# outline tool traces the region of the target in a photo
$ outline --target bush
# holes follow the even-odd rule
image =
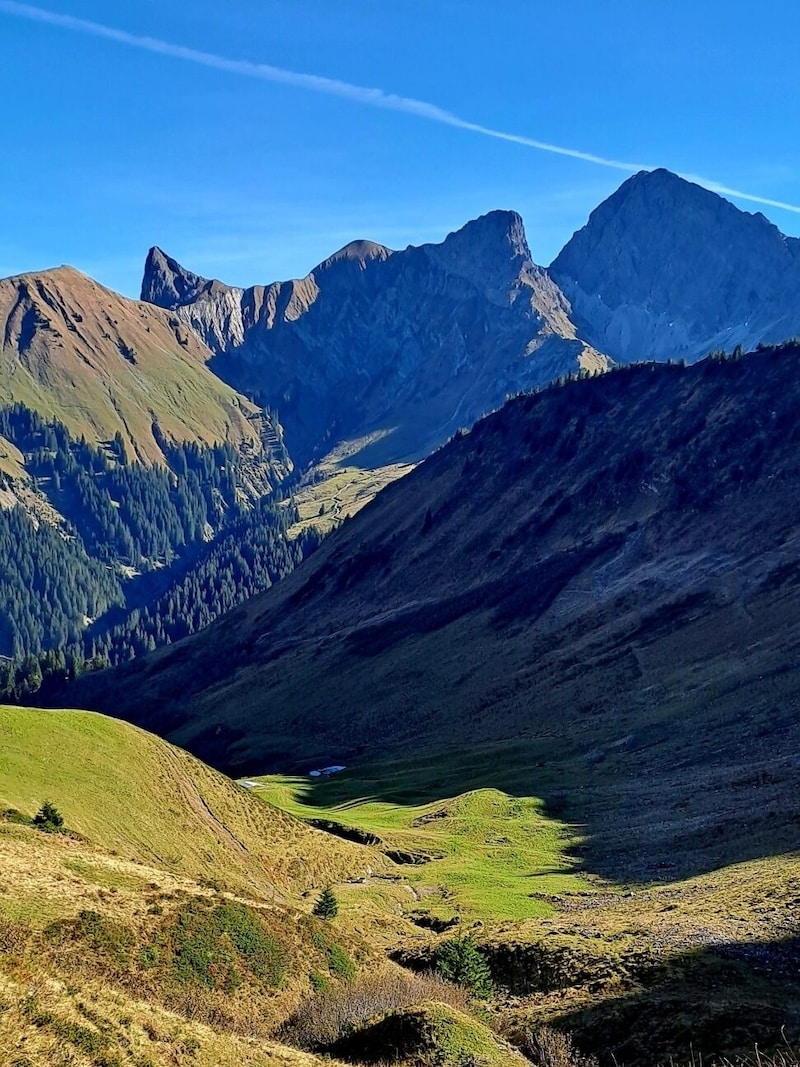
[[[61,814],[58,810],[49,800],[45,800],[33,820],[33,825],[46,832],[60,832],[63,828],[64,824],[64,820]]]
[[[471,936],[448,940],[437,948],[433,956],[434,971],[444,980],[466,986],[474,996],[484,1000],[493,994],[493,984],[489,966],[484,954]]]
[[[331,974],[340,979],[350,979],[356,974],[356,967],[347,952],[338,944],[332,943],[327,947],[326,952],[328,966]]]
[[[350,979],[355,975],[357,967],[343,947],[334,941],[329,941],[326,935],[321,929],[312,934],[312,944],[323,953],[330,972],[333,976],[342,979]]]
[[[584,1055],[576,1049],[570,1035],[547,1027],[542,1027],[526,1035],[522,1045],[522,1052],[538,1067],[598,1067],[595,1057]]]
[[[108,918],[92,910],[82,910],[77,917],[54,921],[44,931],[51,943],[60,947],[68,955],[61,961],[69,967],[81,965],[97,968],[108,968],[119,973],[128,970],[136,938],[134,931],[123,924]]]
[[[279,987],[285,978],[287,962],[283,947],[277,939],[268,932],[255,912],[243,904],[231,902],[210,908],[202,901],[191,901],[178,913],[177,923],[166,931],[172,955],[171,966],[172,976],[182,983],[231,992],[240,985],[248,973],[274,987]]]
[[[431,999],[465,1011],[468,998],[465,990],[434,976],[419,976],[386,970],[372,974],[329,988],[307,998],[282,1030],[280,1039],[303,1049],[318,1050],[326,1048],[342,1037],[356,1030],[369,1020],[387,1011],[401,1010]]]
[[[0,815],[3,820],[10,823],[22,825],[31,825],[33,820],[26,816],[17,809],[13,808],[6,808]]]
[[[338,913],[338,902],[332,889],[331,886],[327,886],[322,892],[315,904],[313,910],[313,914],[317,917],[326,920],[332,920]]]

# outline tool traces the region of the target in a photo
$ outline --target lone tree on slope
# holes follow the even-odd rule
[[[61,814],[58,810],[49,800],[45,800],[33,820],[33,825],[42,830],[48,832],[58,832],[63,828],[64,820]]]
[[[313,914],[318,917],[325,920],[332,920],[338,913],[338,902],[331,886],[327,886],[322,892],[315,904],[313,910]]]

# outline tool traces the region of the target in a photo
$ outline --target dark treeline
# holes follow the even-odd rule
[[[36,525],[22,509],[18,507],[10,510],[0,510],[0,587],[2,594],[0,605],[0,654],[17,658],[49,648],[63,648],[79,642],[88,618],[97,618],[115,605],[125,604],[120,577],[107,566],[88,556],[80,538],[63,534],[45,522]]]
[[[164,644],[172,643],[199,630],[249,597],[265,590],[287,575],[318,546],[321,537],[314,528],[291,542],[285,535],[286,528],[297,516],[294,508],[262,502],[214,541],[207,545],[188,569],[152,604],[130,611],[124,621],[108,628],[100,634],[89,635],[92,656],[101,656],[104,663],[116,664]]]
[[[19,448],[40,492],[67,521],[58,526],[34,519],[21,507],[0,511],[0,697],[18,699],[38,690],[47,675],[63,677],[121,662],[197,631],[226,611],[290,573],[320,540],[315,530],[290,543],[285,529],[297,517],[293,504],[280,504],[281,488],[252,508],[240,502],[240,460],[232,445],[205,446],[169,443],[154,425],[153,430],[169,466],[149,468],[129,461],[120,433],[101,450],[71,436],[62,424],[47,421],[21,404],[0,409],[0,434]],[[150,596],[131,595],[148,573],[160,578]]]
[[[238,462],[235,450],[228,444],[202,448],[195,444],[168,444],[160,440],[170,467],[147,467],[127,461],[124,443],[119,432],[103,451],[81,439],[75,442],[62,424],[48,422],[20,404],[0,410],[0,433],[25,453],[27,469],[60,512],[71,522],[90,555],[101,561],[126,564],[139,570],[171,562],[182,548],[202,538],[208,525],[216,529],[229,513],[238,514],[237,487]],[[157,427],[153,428],[157,439],[162,439]]]

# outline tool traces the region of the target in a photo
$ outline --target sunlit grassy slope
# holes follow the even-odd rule
[[[212,353],[172,315],[145,303],[129,300],[103,287],[73,268],[66,267],[0,280],[0,315],[6,324],[0,369],[0,404],[22,402],[46,417],[61,420],[76,438],[83,434],[92,443],[111,439],[118,430],[123,436],[129,456],[148,462],[163,462],[163,456],[152,430],[155,421],[166,438],[209,443],[226,440],[260,451],[258,424],[251,421],[257,409],[207,369]]]
[[[329,974],[333,949],[350,969],[369,954],[345,922],[330,930],[309,914],[320,885],[391,866],[380,854],[322,833],[259,801],[235,783],[145,731],[93,713],[0,707],[0,1064],[33,1067],[309,1067],[320,1059],[271,1041],[272,1032],[311,989],[309,973]],[[47,833],[25,823],[48,797],[64,816],[66,833]]]
[[[69,828],[85,836],[93,844],[126,858],[158,865],[176,873],[209,879],[257,894],[301,890],[339,878],[352,877],[382,862],[371,851],[313,830],[285,813],[264,805],[239,786],[186,753],[137,728],[103,716],[84,711],[44,711],[0,706],[0,808],[14,808],[31,817],[46,797],[58,806]]]
[[[324,779],[277,776],[260,777],[257,795],[300,817],[332,820],[346,827],[355,827],[382,839],[379,847],[405,861],[401,868],[419,903],[417,907],[444,918],[459,913],[463,919],[486,921],[535,917],[551,912],[546,898],[554,894],[583,891],[588,888],[570,851],[580,842],[580,831],[548,815],[540,798],[523,794],[513,795],[495,788],[471,788],[471,781],[481,778],[481,755],[475,752],[448,760],[436,759],[405,760],[379,763]],[[485,760],[497,760],[497,751],[488,751]],[[534,786],[535,778],[528,772],[528,789]]]

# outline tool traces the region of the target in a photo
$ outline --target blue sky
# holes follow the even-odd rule
[[[3,40],[0,193],[5,210],[0,237],[0,276],[68,262],[129,295],[137,295],[145,252],[154,242],[199,273],[243,285],[302,275],[346,241],[363,236],[397,247],[434,240],[493,207],[515,208],[523,215],[534,259],[547,264],[595,205],[626,179],[623,171],[493,137],[405,110],[368,106],[355,91],[338,95],[204,65],[24,15],[24,5],[0,0],[0,31]],[[800,205],[800,69],[792,54],[800,32],[800,9],[793,0],[668,0],[561,0],[558,4],[536,0],[291,0],[114,0],[41,0],[45,10],[231,60],[272,66],[420,100],[472,124],[605,157],[696,175],[768,200]],[[787,233],[800,234],[800,213],[731,198],[746,210],[761,210]]]

